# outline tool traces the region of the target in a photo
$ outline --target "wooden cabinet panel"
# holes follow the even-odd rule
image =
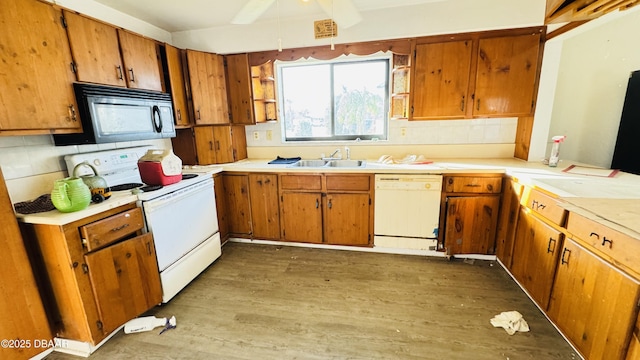
[[[317,193],[285,192],[281,196],[282,232],[282,238],[287,241],[299,241],[313,243],[323,243],[322,193]]]
[[[541,37],[540,32],[528,35],[510,36],[480,39],[479,42],[473,111],[473,116],[482,116],[499,115],[503,116],[526,115],[531,114],[534,106],[535,85],[538,74],[538,61],[540,49]]]
[[[559,206],[557,200],[550,196],[529,187],[524,187],[523,194],[521,200],[521,204],[525,206],[559,226],[564,226],[565,220],[568,212],[563,208]]]
[[[277,174],[249,174],[249,191],[251,208],[252,234],[254,238],[267,239],[280,239],[280,220],[278,190]]]
[[[220,126],[194,126],[192,135],[189,130],[177,130],[177,136],[172,141],[175,153],[182,158],[184,164],[195,164],[204,165],[230,163],[247,158],[247,154],[245,132],[244,126],[236,125],[224,125]]]
[[[283,190],[300,190],[317,191],[322,189],[322,175],[280,175],[280,185]]]
[[[344,194],[328,193],[325,200],[325,223],[324,232],[325,242],[329,244],[348,245],[368,245],[370,232],[370,197],[368,193],[362,194]]]
[[[520,205],[520,198],[523,186],[510,179],[505,179],[504,182],[502,198],[500,208],[500,212],[497,229],[496,242],[496,252],[497,258],[501,261],[503,265],[510,269],[512,262],[513,246]]]
[[[412,119],[449,118],[464,118],[468,99],[471,59],[473,44],[472,40],[459,41],[425,44],[420,44],[416,46],[414,65],[413,88],[412,101],[413,105]]]
[[[135,88],[159,91],[163,91],[163,86],[161,78],[161,67],[157,50],[157,45],[154,41],[118,28],[118,34],[125,71],[125,77],[129,88]]]
[[[147,274],[159,273],[152,236],[148,233],[86,255],[85,257],[102,324],[103,333],[108,334],[127,321],[137,316],[162,301],[162,291],[159,276],[148,276]]]
[[[495,238],[500,198],[500,196],[486,196],[446,197],[445,239],[444,244],[448,254],[490,254],[495,252]]]
[[[586,359],[624,359],[627,348],[638,313],[639,283],[615,269],[569,239],[567,239],[562,250],[549,306],[548,315]]]
[[[216,163],[220,164],[225,163],[230,163],[247,158],[246,145],[246,139],[244,126],[214,126],[212,127],[215,146],[214,146],[216,157]]]
[[[194,110],[194,119],[196,124],[225,124],[229,123],[229,119],[223,57],[216,54],[187,50],[187,59],[190,77],[191,90]]]
[[[326,190],[329,191],[335,190],[344,191],[369,191],[372,187],[372,179],[370,175],[336,175],[326,174]]]
[[[511,271],[514,276],[540,306],[543,309],[547,309],[557,265],[563,242],[562,233],[532,216],[523,208],[520,213],[516,230]]]
[[[112,26],[69,11],[63,11],[67,26],[67,31],[76,69],[76,74],[78,81],[96,83],[117,86],[126,86],[123,67],[119,48],[118,34],[116,28]]]
[[[476,193],[499,194],[502,190],[502,177],[489,177],[467,176],[446,176],[444,179],[444,191],[448,193]]]
[[[225,56],[227,85],[227,90],[229,105],[231,122],[235,124],[255,124],[253,102],[252,87],[250,69],[248,61],[248,55],[246,54],[228,55]]]
[[[189,126],[190,124],[190,116],[187,99],[188,99],[185,79],[186,51],[172,46],[168,44],[164,44],[169,80],[169,87],[171,92],[174,109],[174,117],[176,126],[180,127]]]
[[[79,230],[82,236],[83,242],[88,251],[93,251],[125,237],[126,236],[141,230],[145,227],[141,208],[136,208],[80,227]]]
[[[204,126],[202,127],[194,127],[193,129],[195,141],[195,146],[198,160],[198,164],[202,165],[206,165],[213,164],[217,163],[216,159],[215,140],[213,128],[208,126]]]
[[[248,175],[224,174],[223,179],[225,194],[225,200],[228,207],[226,214],[226,219],[228,224],[230,234],[249,235],[252,233],[251,220],[251,213],[249,195],[249,190]]]
[[[216,206],[218,218],[218,223],[221,240],[224,244],[226,241],[229,234],[229,229],[227,220],[229,207],[227,203],[227,197],[222,174],[218,173],[213,176],[214,180],[214,187],[216,202]]]
[[[578,241],[591,250],[594,250],[617,265],[636,273],[640,275],[640,241],[587,218],[574,212],[570,212],[568,216],[567,225],[567,231],[574,236],[574,240]]]
[[[0,302],[0,317],[1,321],[0,332],[0,339],[36,339],[46,341],[52,340],[52,334],[36,282],[20,231],[15,216],[12,204],[0,168],[0,218],[2,222],[0,229],[0,243],[3,253],[3,258],[0,264],[0,276],[2,280]],[[35,347],[16,349],[8,348],[3,345],[0,349],[0,359],[26,359],[31,358],[42,352],[45,349]]]
[[[71,69],[71,54],[66,34],[60,20],[61,12],[50,5],[39,1],[5,0],[0,7],[0,58],[0,73],[2,77],[0,104],[0,131],[12,131],[16,134],[21,131],[26,134],[49,133],[54,129],[61,129],[56,133],[67,132],[81,132],[81,124],[79,120],[72,84],[76,79]]]

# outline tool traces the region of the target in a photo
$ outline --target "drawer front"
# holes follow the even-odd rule
[[[281,189],[286,190],[313,190],[317,191],[322,189],[322,175],[281,175],[280,178]]]
[[[566,217],[567,211],[563,208],[559,206],[557,200],[552,197],[532,188],[525,187],[523,195],[521,199],[521,204],[546,218],[559,226],[563,226]]]
[[[501,191],[502,181],[502,177],[479,177],[457,176],[446,176],[444,179],[444,191],[450,193],[476,193],[499,194]]]
[[[640,275],[640,241],[587,218],[571,211],[568,216],[567,227],[567,231],[583,244],[605,255],[610,257],[610,261],[616,265],[620,265]]]
[[[92,251],[105,246],[144,228],[143,214],[140,208],[135,208],[80,227],[80,232],[84,243],[88,251]]]
[[[327,191],[337,190],[348,191],[369,191],[371,187],[371,175],[326,175],[326,187]]]

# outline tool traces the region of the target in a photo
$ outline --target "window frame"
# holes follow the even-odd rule
[[[365,56],[351,55],[343,55],[331,60],[302,59],[294,61],[286,61],[276,60],[274,64],[276,72],[276,84],[278,96],[278,106],[282,109],[281,114],[281,121],[282,141],[285,143],[298,142],[302,143],[319,142],[331,142],[367,140],[388,140],[389,136],[389,127],[391,92],[391,72],[393,64],[393,54],[389,52]],[[359,63],[365,63],[367,62],[386,62],[385,73],[385,82],[383,130],[382,134],[366,135],[335,135],[336,124],[335,113],[335,100],[333,67],[338,64]],[[329,64],[331,68],[330,90],[331,102],[331,136],[327,137],[293,137],[287,138],[286,131],[286,124],[284,112],[284,92],[282,68]]]

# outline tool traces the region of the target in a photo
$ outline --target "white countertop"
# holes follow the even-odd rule
[[[640,240],[640,228],[635,224],[640,224],[640,210],[636,204],[640,198],[640,176],[621,172],[612,177],[603,177],[565,173],[563,170],[573,164],[585,165],[565,160],[555,168],[549,167],[539,162],[529,162],[513,158],[503,159],[439,159],[430,164],[396,164],[390,165],[378,163],[374,160],[367,160],[365,166],[356,168],[310,167],[293,167],[289,165],[268,165],[269,159],[247,159],[235,163],[204,166],[185,166],[185,172],[267,172],[280,173],[285,172],[320,173],[361,173],[382,174],[386,173],[423,174],[451,174],[484,173],[507,174],[515,178],[521,183],[534,187],[543,189],[558,196],[570,211],[580,211],[588,213],[593,219],[618,229],[623,228],[624,232]],[[48,212],[28,215],[18,214],[18,219],[23,222],[62,225],[129,203],[135,202],[137,197],[127,192],[114,193],[111,198],[99,204],[91,204],[87,209],[72,213],[63,213],[56,210]],[[626,207],[625,219],[617,219],[604,203],[595,199],[615,200],[617,205]]]
[[[128,191],[121,191],[119,192],[113,192],[111,197],[100,203],[91,203],[86,209],[74,212],[64,213],[57,210],[32,214],[16,214],[18,221],[26,223],[39,224],[59,225],[60,226],[88,217],[117,207],[136,202],[139,198]]]

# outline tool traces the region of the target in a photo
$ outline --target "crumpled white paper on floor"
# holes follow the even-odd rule
[[[528,325],[521,314],[517,311],[509,311],[507,312],[503,312],[490,320],[491,324],[495,327],[503,327],[508,334],[512,335],[519,331],[520,332],[527,332],[530,330]]]

